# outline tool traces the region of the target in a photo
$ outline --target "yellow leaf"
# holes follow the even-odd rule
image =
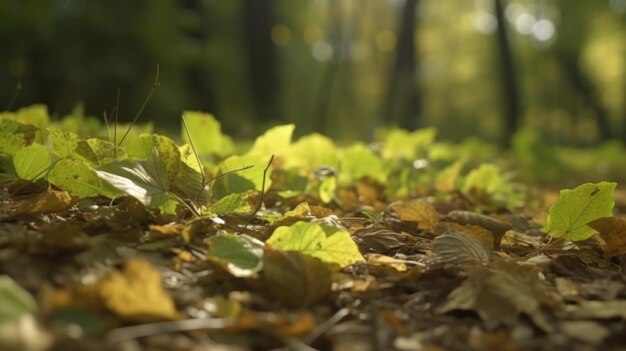
[[[159,272],[146,261],[138,259],[134,259],[126,262],[122,271],[112,273],[99,283],[99,290],[105,306],[120,318],[132,322],[150,322],[179,319],[179,315],[176,310],[172,299],[162,286]]]
[[[394,206],[393,209],[401,221],[416,222],[419,229],[424,230],[433,230],[437,225],[439,221],[439,214],[433,209],[431,205],[424,201],[411,201],[407,202],[402,202]]]

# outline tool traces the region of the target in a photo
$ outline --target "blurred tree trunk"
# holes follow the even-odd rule
[[[243,0],[241,9],[242,15],[244,38],[244,44],[246,48],[246,59],[252,97],[257,119],[264,122],[280,119],[280,112],[278,106],[278,99],[279,83],[278,74],[277,51],[275,46],[271,39],[271,30],[275,23],[273,15],[274,5],[273,0]]]
[[[500,60],[503,93],[504,113],[505,120],[504,129],[504,133],[501,146],[505,148],[510,148],[513,135],[518,129],[520,122],[519,94],[512,53],[508,35],[507,26],[504,14],[504,9],[503,0],[494,0],[494,10],[497,23],[497,33],[498,48]]]
[[[404,6],[400,11],[400,21],[397,34],[397,41],[394,64],[391,70],[388,92],[385,103],[384,113],[387,120],[398,121],[398,126],[408,130],[412,130],[418,127],[421,107],[420,99],[417,82],[416,68],[417,64],[416,54],[415,35],[418,20],[416,14],[419,0],[407,0]]]
[[[609,119],[609,113],[601,103],[596,93],[592,83],[582,70],[579,63],[579,55],[575,54],[557,53],[559,62],[565,74],[568,78],[572,88],[578,93],[579,97],[593,112],[595,117],[599,135],[602,140],[610,139],[613,135]]]
[[[185,85],[190,88],[185,90],[191,99],[186,100],[192,104],[186,108],[191,109],[196,109],[213,113],[217,113],[218,108],[215,101],[215,96],[212,83],[209,75],[206,71],[206,63],[197,57],[193,57],[185,67],[184,72]],[[187,28],[183,31],[183,35],[189,40],[196,41],[200,47],[204,47],[209,40],[205,23],[201,19],[197,25],[192,28]],[[201,18],[203,10],[202,4],[202,0],[185,0],[181,2],[181,7],[191,12],[196,16]]]

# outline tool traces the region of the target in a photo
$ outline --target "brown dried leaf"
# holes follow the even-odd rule
[[[467,235],[455,232],[447,232],[435,238],[433,241],[432,253],[438,258],[447,263],[462,265],[476,263],[486,263],[490,261],[493,253],[492,248],[475,238]]]
[[[16,197],[12,199],[0,213],[0,218],[6,219],[15,217],[21,215],[29,215],[51,213],[60,212],[70,207],[73,203],[71,196],[67,191],[47,190],[41,193]]]
[[[367,254],[365,256],[367,264],[375,266],[380,266],[386,268],[390,268],[398,272],[403,272],[407,271],[407,266],[405,262],[391,257],[379,254]]]
[[[626,221],[617,218],[609,217],[603,217],[586,224],[597,231],[601,238],[606,244],[605,250],[607,255],[614,256],[621,255],[626,253]]]
[[[495,247],[499,249],[501,238],[507,231],[512,229],[511,225],[489,216],[469,211],[450,211],[446,216],[449,219],[460,224],[467,225],[474,225],[482,227],[488,230],[493,234]]]
[[[443,234],[443,233],[452,231],[469,236],[479,241],[484,245],[489,248],[494,249],[494,241],[493,234],[488,230],[482,227],[474,225],[464,225],[454,222],[441,222],[438,226],[436,232]]]
[[[151,238],[159,238],[177,236],[181,235],[184,225],[177,223],[170,223],[163,225],[149,225],[149,233]]]
[[[451,292],[446,303],[439,311],[443,313],[454,310],[473,310],[478,314],[488,329],[492,330],[501,325],[512,327],[518,323],[519,315],[523,313],[529,316],[538,327],[547,332],[553,331],[554,327],[548,322],[541,309],[545,305],[551,305],[555,302],[547,292],[546,287],[542,284],[537,275],[537,271],[509,262],[499,262],[488,266],[480,266],[470,271],[468,277],[461,286]]]
[[[423,230],[433,230],[439,222],[439,215],[428,202],[416,200],[418,201],[413,201],[401,202],[392,206],[394,211],[400,220],[410,222],[417,222],[417,228]]]
[[[359,250],[364,253],[370,253],[370,252],[387,254],[395,251],[404,245],[406,240],[405,234],[396,232],[383,228],[378,228],[374,227],[372,228],[365,228],[355,231],[352,236],[359,247]]]

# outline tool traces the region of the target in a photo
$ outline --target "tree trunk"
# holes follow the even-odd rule
[[[398,122],[399,127],[409,130],[417,128],[419,124],[420,107],[421,107],[417,82],[416,70],[417,62],[416,56],[415,35],[417,24],[417,20],[416,11],[418,6],[419,0],[407,0],[400,13],[401,18],[397,33],[397,41],[394,64],[391,70],[388,92],[385,104],[384,113],[387,119]]]
[[[270,0],[242,0],[242,19],[245,45],[247,50],[246,55],[248,74],[253,103],[255,108],[255,115],[258,120],[266,122],[279,119],[278,96],[279,86],[277,58],[277,52],[274,44],[271,39],[271,30],[275,23],[273,16],[274,1]]]
[[[519,94],[513,59],[507,29],[507,25],[504,16],[504,8],[502,0],[494,0],[494,10],[497,22],[497,38],[499,55],[500,59],[503,94],[504,115],[505,119],[503,140],[501,145],[506,149],[510,148],[513,135],[517,131],[520,121]]]

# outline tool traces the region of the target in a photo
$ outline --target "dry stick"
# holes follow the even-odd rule
[[[117,152],[117,141],[116,143],[117,137],[117,129],[118,121],[119,105],[120,89],[118,88],[116,100],[116,105],[113,113],[115,117],[114,118],[114,131],[113,136],[114,156],[114,160],[116,160]]]
[[[263,177],[262,186],[259,203],[255,209],[250,216],[250,218],[248,222],[244,225],[244,228],[248,228],[246,227],[252,222],[255,217],[255,216],[260,209],[262,207],[265,193],[266,175],[271,165],[274,158],[274,154],[272,154],[268,163],[266,167],[263,172]]]
[[[156,68],[156,74],[155,81],[153,85],[145,99],[141,107],[135,116],[129,127],[121,139],[118,145],[119,146],[121,146],[128,134],[141,115],[146,106],[150,99],[153,94],[159,86],[160,85],[159,78],[159,66],[157,63]]]
[[[110,141],[111,140],[111,136],[110,127],[108,121],[108,119],[106,111],[103,111],[103,119],[106,127],[108,140]]]
[[[196,197],[196,202],[199,202],[200,197],[207,183],[206,181],[206,177],[203,166],[201,162],[198,154],[195,148],[189,129],[187,125],[186,120],[184,115],[183,113],[182,118],[183,126],[184,128],[190,143],[193,152],[197,162],[200,169],[201,175],[202,177],[201,188]]]
[[[15,90],[13,95],[6,108],[5,111],[9,111],[13,106],[13,105],[20,93],[22,88],[21,81],[18,81],[16,84]]]
[[[191,319],[175,321],[154,323],[144,324],[114,329],[108,333],[106,338],[109,344],[113,344],[125,341],[153,335],[168,333],[180,332],[203,329],[222,329],[233,325],[233,322],[223,318],[206,318],[204,319]]]

